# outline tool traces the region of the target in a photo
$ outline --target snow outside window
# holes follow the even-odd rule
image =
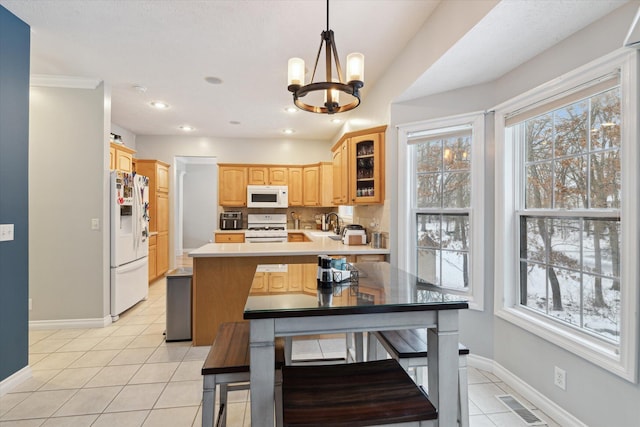
[[[483,198],[482,177],[484,134],[484,115],[473,114],[420,123],[400,127],[399,170],[408,172],[399,178],[399,195],[400,217],[408,220],[399,222],[399,246],[399,264],[417,276],[422,282],[450,289],[471,296],[470,308],[481,309],[483,305],[482,296],[482,216],[473,213],[482,211]]]
[[[602,61],[563,79],[561,84],[552,83],[519,99],[520,104],[497,109],[497,152],[502,153],[502,164],[496,163],[506,174],[497,173],[497,206],[504,205],[505,209],[498,209],[497,228],[496,279],[502,286],[502,292],[495,292],[497,314],[606,367],[624,377],[635,381],[636,361],[637,261],[630,256],[637,253],[637,242],[628,231],[637,229],[637,196],[633,182],[637,182],[636,129],[626,118],[637,116],[636,102],[629,95],[637,92],[629,77],[635,73],[635,60],[621,60]]]

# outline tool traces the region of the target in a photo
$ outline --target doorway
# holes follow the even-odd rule
[[[218,209],[218,188],[217,157],[174,156],[175,185],[174,224],[175,234],[175,256],[180,257],[186,253],[212,241],[214,232],[217,227]]]

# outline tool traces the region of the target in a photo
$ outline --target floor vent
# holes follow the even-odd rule
[[[496,398],[500,401],[510,410],[518,416],[529,426],[541,426],[548,425],[544,421],[540,419],[528,409],[517,400],[514,396],[510,395],[496,395]]]

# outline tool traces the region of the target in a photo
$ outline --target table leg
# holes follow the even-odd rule
[[[273,427],[274,423],[274,406],[275,354],[274,339],[275,341],[274,323],[274,319],[255,319],[250,321],[250,386],[251,408],[251,423],[252,427]]]
[[[438,426],[443,427],[457,426],[458,372],[458,314],[456,310],[443,310],[438,312],[437,330],[432,328],[427,330],[428,363],[428,383],[429,397],[438,410]]]

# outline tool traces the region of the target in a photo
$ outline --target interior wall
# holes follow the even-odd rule
[[[495,151],[495,136],[487,135],[485,170],[486,221],[485,282],[485,312],[468,311],[461,316],[461,340],[470,347],[472,354],[490,358],[521,380],[542,396],[558,405],[583,423],[593,427],[636,425],[640,415],[640,386],[629,382],[555,345],[503,320],[494,317],[491,309],[494,296],[493,269],[494,257],[493,242],[495,193],[494,189]],[[620,48],[640,3],[633,1],[556,45],[494,82],[393,105],[391,123],[407,123],[475,111],[489,110],[498,104]],[[567,371],[567,390],[563,391],[553,385],[553,370],[556,365]],[[388,164],[388,175],[397,173],[397,164]],[[488,129],[493,129],[493,118],[489,115],[486,122]]]
[[[138,135],[136,141],[136,158],[156,159],[173,165],[175,156],[196,157],[215,157],[218,163],[292,164],[302,164],[315,163],[319,161],[331,161],[330,141],[313,140],[295,141],[286,138],[275,140],[240,139],[186,136],[172,136]],[[171,217],[170,242],[170,253],[174,253],[178,246],[175,241],[177,227],[175,217],[177,172],[173,166],[170,171],[172,178],[169,197]],[[175,267],[175,258],[170,256],[170,266]],[[214,228],[218,219],[213,216]]]
[[[0,356],[0,383],[28,365],[28,316],[29,252],[28,193],[29,109],[30,27],[0,5],[0,224],[14,224],[14,240],[0,242]]]
[[[46,87],[31,87],[29,156],[30,250],[30,296],[34,305],[30,315],[30,321],[87,320],[99,321],[108,315],[108,302],[104,300],[108,292],[108,245],[109,217],[106,208],[108,201],[105,182],[108,175],[106,141],[109,133],[108,122],[105,118],[105,87],[101,84],[95,90]],[[99,230],[91,230],[91,218],[98,218],[100,225]]]
[[[217,204],[217,189],[218,183],[217,168],[216,164],[187,164],[183,185],[183,248],[186,250],[198,248],[212,240],[214,231],[218,227]]]

